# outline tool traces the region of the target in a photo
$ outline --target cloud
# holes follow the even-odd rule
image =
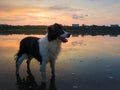
[[[81,9],[77,8],[70,7],[70,6],[68,2],[66,4],[65,2],[63,3],[59,2],[61,3],[58,4],[54,2],[55,3],[51,4],[53,1],[49,0],[45,1],[46,0],[31,0],[28,2],[24,0],[17,0],[19,1],[13,0],[9,0],[9,4],[7,1],[3,0],[1,1],[0,2],[0,11],[7,11],[7,12],[14,9],[22,9],[27,8],[32,9],[30,8],[39,9],[40,8],[46,10],[50,10],[55,11],[53,10],[58,11],[81,11]],[[47,1],[48,5],[46,3]],[[49,3],[50,2],[50,5]]]
[[[112,7],[112,8],[119,9],[120,7],[120,3],[116,3],[118,4],[114,4]]]
[[[10,12],[16,9],[17,10],[17,9],[20,10],[20,9],[24,11],[26,9],[26,10],[28,9],[33,11],[34,8],[34,11],[35,11],[35,8],[36,10],[41,10],[42,9],[42,10],[45,10],[46,9],[47,10],[48,8],[46,8],[46,6],[41,6],[38,2],[36,2],[34,0],[31,0],[30,2],[28,2],[24,0],[18,0],[18,1],[14,0],[12,1],[12,0],[10,0],[7,2],[7,0],[2,0],[0,1],[0,12]],[[13,2],[14,1],[14,2]],[[9,2],[9,3],[8,3]]]
[[[7,5],[1,4],[0,5],[0,11],[2,11],[7,12],[12,10],[13,8]]]
[[[91,1],[97,1],[95,0],[88,0]]]
[[[74,14],[72,16],[73,19],[84,19],[89,16],[88,15],[88,14],[83,15],[83,14],[80,15]]]
[[[48,20],[53,20],[57,19],[53,16],[39,16],[25,15],[14,15],[12,16],[0,16],[0,23],[1,23],[5,22],[3,23],[9,22],[7,23],[14,22],[12,23],[21,22],[26,22],[29,23],[27,22],[32,21],[32,23],[37,21]]]
[[[62,5],[55,5],[48,8],[51,10],[57,10],[60,11],[58,10],[67,11],[81,11],[83,9],[73,8]]]
[[[20,17],[14,16],[10,17],[12,16],[8,17],[10,16],[0,16],[0,21],[4,21],[2,22],[6,21],[4,22],[8,21],[6,22],[12,22],[21,21],[25,19],[25,17]]]

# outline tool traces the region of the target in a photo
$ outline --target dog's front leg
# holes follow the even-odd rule
[[[46,83],[46,62],[42,62],[41,67],[42,80],[42,83]]]
[[[51,59],[50,61],[50,65],[51,69],[52,77],[55,77],[55,59]]]
[[[42,64],[41,64],[41,67],[40,70],[41,70],[41,75],[42,75],[42,83],[46,83],[46,65],[49,59],[48,58],[49,58],[49,55],[46,54],[45,55],[43,53]],[[46,55],[46,56],[45,56]]]
[[[48,50],[44,47],[40,49],[41,51],[42,61],[40,69],[42,77],[42,83],[46,83],[46,65],[49,59],[49,57]]]

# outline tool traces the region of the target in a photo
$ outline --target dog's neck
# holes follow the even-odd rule
[[[50,41],[48,38],[48,34],[47,34],[42,38],[46,38],[49,43],[59,44],[58,45],[60,46],[62,42],[60,41],[62,40],[56,39]]]

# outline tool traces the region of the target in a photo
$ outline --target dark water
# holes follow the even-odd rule
[[[20,76],[16,76],[15,73],[15,65],[14,56],[18,49],[19,43],[22,38],[28,36],[26,35],[0,35],[0,90],[120,90],[120,36],[116,37],[102,36],[93,36],[95,37],[89,36],[82,37],[80,36],[76,37],[72,37],[70,38],[68,43],[64,44],[62,44],[62,50],[57,60],[56,65],[56,79],[52,79],[51,77],[49,65],[48,63],[47,68],[47,86],[41,86],[41,73],[39,72],[40,66],[39,68],[39,63],[33,59],[31,65],[31,73],[27,73],[26,67],[26,63],[25,60],[21,66],[20,72]],[[38,37],[44,37],[41,35],[34,35]]]

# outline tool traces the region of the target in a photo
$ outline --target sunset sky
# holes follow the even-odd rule
[[[60,23],[66,25],[70,25],[74,23],[90,25],[94,24],[98,25],[102,25],[119,24],[120,26],[120,0],[0,0],[0,24],[4,24],[21,25],[49,25],[55,23],[55,22]]]

